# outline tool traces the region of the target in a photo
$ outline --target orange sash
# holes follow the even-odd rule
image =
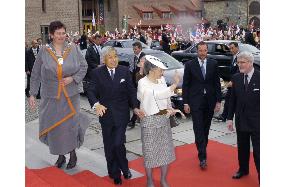
[[[51,56],[57,64],[57,69],[58,87],[58,93],[56,99],[60,99],[60,97],[62,92],[62,90],[64,95],[67,100],[69,106],[71,110],[72,111],[63,118],[51,126],[43,130],[39,133],[39,137],[40,137],[46,134],[53,129],[60,125],[67,120],[76,114],[76,111],[69,97],[64,85],[60,84],[60,83],[62,80],[62,66],[58,61],[57,57],[55,55],[50,49],[46,47],[47,50]],[[71,51],[71,47],[69,47],[65,52],[63,55],[63,61],[65,60],[67,56],[70,52]]]

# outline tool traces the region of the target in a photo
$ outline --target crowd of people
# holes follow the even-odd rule
[[[142,47],[139,41],[133,43],[134,60],[129,67],[118,65],[118,57],[116,48],[107,46],[101,49],[101,45],[107,38],[136,37],[142,42],[147,42],[150,37],[161,39],[163,49],[166,53],[171,53],[169,34],[169,29],[161,31],[160,36],[143,32],[139,33],[131,32],[123,35],[119,33],[102,36],[98,33],[91,35],[87,44],[87,37],[84,33],[79,44],[83,48],[87,48],[85,59],[79,50],[67,36],[65,25],[59,21],[53,21],[49,26],[51,40],[47,45],[39,47],[37,41],[32,41],[32,47],[26,53],[33,57],[26,56],[26,73],[29,78],[29,89],[26,89],[26,94],[29,99],[30,108],[34,109],[36,105],[36,98],[40,92],[41,102],[39,108],[39,137],[42,142],[49,146],[50,154],[59,155],[55,165],[61,169],[66,161],[66,153],[71,155],[66,169],[73,169],[77,163],[76,149],[83,144],[85,131],[89,124],[89,119],[80,112],[79,84],[84,80],[86,83],[84,89],[91,108],[95,111],[101,125],[108,174],[116,186],[122,184],[121,174],[127,180],[132,177],[126,156],[126,131],[127,125],[134,129],[137,120],[140,119],[142,149],[147,180],[147,187],[154,187],[152,174],[153,168],[159,167],[161,171],[161,186],[165,187],[169,186],[167,179],[169,165],[176,159],[170,123],[170,116],[174,116],[177,111],[172,108],[170,99],[182,78],[176,72],[173,76],[171,85],[166,84],[163,74],[167,68],[160,59],[142,52]],[[195,37],[191,42],[198,42],[197,49],[198,57],[185,63],[182,91],[185,113],[191,113],[200,169],[205,171],[208,166],[207,158],[207,151],[209,131],[213,114],[221,109],[221,88],[217,62],[213,59],[207,58],[208,48],[206,43],[200,40],[211,39],[215,37],[243,37],[242,32],[236,32],[232,30],[215,33],[210,27],[206,30],[196,32]],[[231,66],[231,81],[225,102],[227,107],[226,118],[229,131],[233,129],[233,119],[235,115],[238,151],[239,168],[232,178],[239,179],[249,174],[249,165],[250,137],[252,140],[255,164],[260,177],[260,115],[259,111],[260,101],[260,93],[259,72],[253,68],[253,55],[248,52],[239,52],[237,42],[230,42],[230,49],[233,55]],[[130,119],[130,108],[133,108],[133,115]],[[244,34],[245,40],[253,35]],[[178,38],[180,33],[173,37]]]

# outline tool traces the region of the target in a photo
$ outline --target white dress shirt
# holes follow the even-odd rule
[[[146,116],[149,116],[157,113],[161,110],[168,109],[166,108],[171,108],[171,102],[170,97],[174,95],[174,92],[170,90],[170,87],[167,87],[166,81],[165,81],[164,77],[158,80],[158,83],[154,83],[149,80],[147,76],[146,76],[139,80],[138,85],[137,94],[137,98],[140,102],[140,109],[144,110]]]
[[[248,78],[248,83],[249,83],[254,72],[254,68],[252,68],[252,69],[248,74],[247,72],[248,77],[247,80]],[[244,84],[245,82],[245,75],[244,77]]]

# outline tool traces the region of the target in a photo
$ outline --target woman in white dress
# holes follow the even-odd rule
[[[139,80],[138,85],[138,91],[137,95],[138,99],[141,103],[140,108],[146,114],[141,120],[141,131],[142,149],[144,160],[144,164],[147,177],[147,187],[154,187],[152,176],[152,172],[153,168],[160,167],[161,171],[161,187],[169,187],[166,179],[167,175],[168,165],[175,160],[175,155],[169,116],[175,114],[175,113],[171,106],[170,98],[174,93],[180,78],[176,73],[173,78],[174,82],[171,86],[168,87],[163,76],[163,71],[168,68],[157,58],[147,54],[145,57],[144,69],[145,77]]]

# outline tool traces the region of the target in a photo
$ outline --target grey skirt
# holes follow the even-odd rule
[[[174,161],[176,159],[175,155],[174,146],[172,138],[172,133],[170,125],[170,120],[164,115],[154,115],[145,117],[141,121],[141,130],[142,150],[144,158],[144,166],[147,168],[153,168],[162,166],[167,165]]]
[[[76,111],[75,115],[64,122],[47,133],[47,134],[40,137],[40,141],[49,146],[50,153],[56,155],[64,155],[76,148],[78,148],[83,144],[85,131],[90,123],[90,121],[88,117],[80,112],[80,98],[79,94],[70,97],[70,98],[73,105]],[[71,110],[68,104],[66,99],[62,92],[61,98],[58,100],[54,98],[42,98],[40,102],[39,113],[39,130],[40,132],[45,129],[51,126],[62,119],[71,112]]]

